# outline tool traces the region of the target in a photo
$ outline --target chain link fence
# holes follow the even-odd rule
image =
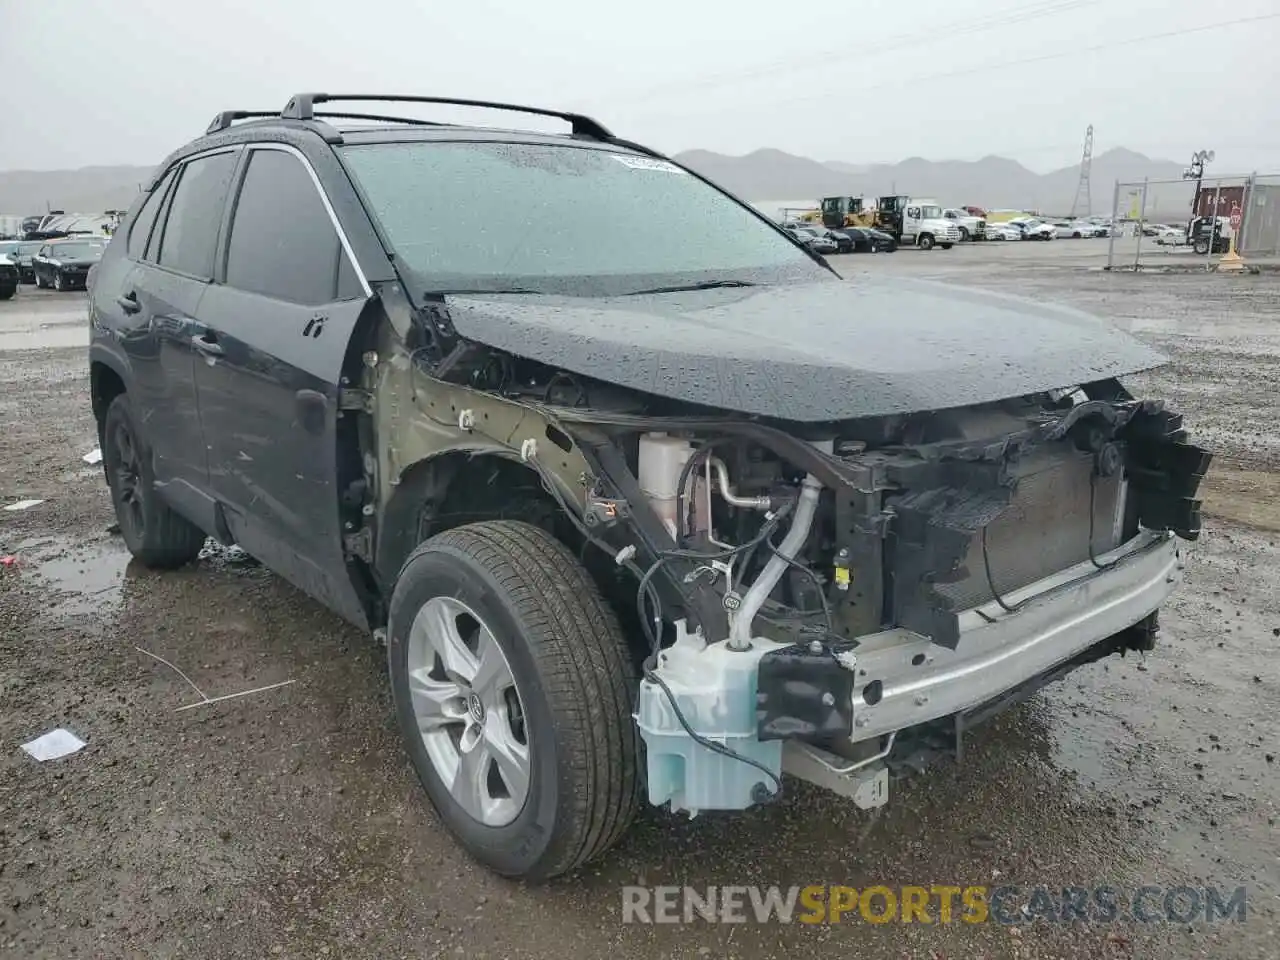
[[[1113,197],[1107,269],[1135,269],[1178,266],[1214,268],[1234,240],[1237,253],[1247,260],[1280,261],[1280,175],[1253,174],[1243,176],[1116,182]],[[1230,223],[1238,215],[1238,227]]]

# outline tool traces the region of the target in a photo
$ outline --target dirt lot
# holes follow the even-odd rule
[[[841,271],[933,276],[1068,302],[1102,313],[1173,356],[1171,367],[1138,383],[1184,409],[1199,435],[1217,449],[1205,535],[1190,551],[1184,587],[1166,609],[1160,645],[1151,656],[1093,664],[976,735],[964,766],[940,767],[898,787],[889,807],[873,819],[818,791],[795,785],[781,804],[738,817],[703,816],[692,822],[649,810],[613,855],[579,875],[539,889],[503,882],[474,866],[448,839],[417,785],[397,742],[379,647],[267,572],[223,550],[180,572],[156,576],[131,565],[117,537],[100,471],[79,459],[97,444],[87,402],[83,296],[28,293],[0,306],[0,501],[44,499],[29,510],[0,513],[0,554],[18,557],[0,573],[0,957],[546,957],[581,958],[856,956],[901,958],[1274,957],[1279,902],[1280,704],[1279,475],[1280,277],[1113,276],[1085,269],[1084,249],[1064,240],[1038,251],[973,248],[839,258]],[[1248,888],[1246,922],[917,925],[623,925],[620,886],[624,884],[1017,884]],[[89,744],[75,756],[38,765],[18,745],[57,725],[71,728]],[[199,698],[159,656],[181,668],[209,698],[287,680],[295,682],[250,697],[179,711]]]

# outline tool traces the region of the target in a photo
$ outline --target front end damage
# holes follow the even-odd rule
[[[934,754],[959,751],[964,730],[1084,662],[1153,644],[1158,609],[1180,576],[1177,538],[1196,539],[1200,528],[1198,489],[1211,455],[1188,442],[1179,416],[1154,403],[1134,400],[1112,380],[1061,396],[1038,396],[952,412],[838,425],[805,438],[759,423],[640,418],[576,409],[556,413],[591,467],[583,514],[592,536],[637,574],[639,619],[651,649],[635,717],[647,747],[649,801],[689,811],[745,808],[778,792],[783,771],[827,786],[868,807],[885,802],[889,770],[917,766]]]
[[[406,485],[424,518],[447,497],[439,475],[421,469],[440,453],[507,460],[538,480],[585,547],[591,543],[627,596],[646,662],[634,717],[646,745],[649,800],[688,812],[743,809],[778,795],[784,773],[819,783],[868,807],[886,802],[890,774],[917,768],[940,754],[959,754],[964,731],[1084,662],[1153,645],[1158,610],[1180,576],[1178,539],[1195,540],[1201,525],[1197,491],[1211,455],[1188,441],[1179,415],[1131,396],[1114,380],[953,410],[804,425],[724,415],[686,416],[689,407],[626,391],[466,345],[424,367],[390,337],[369,362],[375,433],[392,439],[367,466],[380,503],[381,544],[393,544],[399,528],[414,542],[431,532],[430,524],[387,509]],[[403,547],[387,549],[391,571]]]

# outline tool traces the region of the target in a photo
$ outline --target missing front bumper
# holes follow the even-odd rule
[[[1081,653],[1139,623],[1160,607],[1180,578],[1182,563],[1173,534],[1146,531],[1097,560],[1108,568],[1099,570],[1089,561],[1032,584],[1003,598],[1017,611],[1009,613],[993,602],[967,611],[960,616],[960,641],[955,649],[940,648],[928,638],[903,630],[891,630],[863,638],[857,652],[853,741],[859,742],[975,708],[1068,662]]]

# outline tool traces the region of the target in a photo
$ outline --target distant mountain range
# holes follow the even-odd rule
[[[1038,175],[1014,160],[991,155],[977,161],[930,161],[915,156],[895,164],[860,165],[841,161],[821,162],[774,149],[763,149],[738,157],[697,149],[675,155],[677,159],[749,201],[811,200],[838,195],[876,197],[893,193],[935,198],[945,205],[1027,209],[1064,214],[1070,209],[1080,172],[1077,165]],[[28,215],[52,209],[83,213],[127,208],[152,172],[153,167],[107,166],[73,170],[0,172],[0,213]],[[1180,178],[1182,165],[1149,157],[1120,147],[1094,157],[1091,176],[1093,213],[1109,213],[1114,180],[1131,181]],[[1190,203],[1190,187],[1181,184],[1153,196],[1151,207],[1185,210]]]
[[[930,161],[916,156],[894,164],[857,165],[843,162],[821,162],[774,149],[762,149],[738,158],[699,149],[677,154],[676,159],[752,202],[840,196],[877,197],[894,193],[933,198],[948,206],[976,205],[986,208],[1036,209],[1049,214],[1067,214],[1077,191],[1080,170],[1079,164],[1039,175],[1011,159],[991,155],[976,161]],[[1093,213],[1110,213],[1115,180],[1180,179],[1184,166],[1118,147],[1094,157],[1090,168]],[[1163,207],[1187,208],[1192,194],[1189,184],[1164,189],[1153,200]]]

